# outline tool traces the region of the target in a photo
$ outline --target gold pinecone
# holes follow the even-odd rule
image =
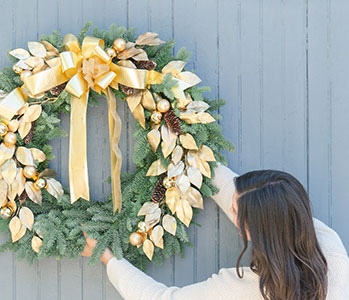
[[[171,109],[165,113],[164,116],[167,125],[176,135],[180,135],[181,133],[181,125],[180,120],[176,115],[172,109]]]

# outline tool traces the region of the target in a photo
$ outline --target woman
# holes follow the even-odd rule
[[[221,190],[213,198],[238,229],[244,243],[244,248],[237,261],[236,268],[222,269],[205,281],[182,287],[167,287],[161,283],[157,282],[124,259],[117,260],[107,247],[100,260],[106,265],[109,279],[125,300],[201,300],[218,299],[223,300],[244,299],[253,300],[257,299],[280,300],[349,300],[349,259],[345,249],[337,233],[318,220],[312,217],[308,195],[300,182],[291,175],[281,171],[267,170],[255,171],[239,176],[226,167],[219,165],[215,170],[214,184]],[[240,267],[240,261],[247,248],[249,240],[251,244],[251,260],[250,267]],[[89,256],[97,242],[85,236],[87,243],[82,255]]]

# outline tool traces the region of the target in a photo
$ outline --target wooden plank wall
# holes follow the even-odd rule
[[[136,28],[137,34],[149,31],[157,31],[162,39],[176,39],[176,51],[184,45],[193,53],[188,68],[195,70],[202,79],[204,85],[210,85],[212,89],[207,96],[227,99],[227,105],[221,110],[224,133],[236,146],[235,153],[226,153],[231,168],[240,174],[253,169],[274,168],[288,171],[300,179],[310,194],[314,215],[334,228],[341,236],[345,245],[349,250],[349,234],[346,215],[349,209],[348,170],[349,122],[349,24],[347,20],[349,4],[344,0],[145,0],[44,0],[1,0],[0,68],[9,65],[6,51],[18,47],[26,47],[26,41],[37,40],[42,33],[47,34],[57,29],[63,33],[77,33],[88,19],[101,28],[106,28],[112,23]],[[6,253],[0,256],[0,283],[1,299],[11,300],[52,299],[64,300],[69,299],[121,299],[108,280],[103,266],[88,267],[86,259],[66,260],[46,259],[32,266],[24,262],[17,262],[14,254]],[[181,286],[206,279],[221,268],[234,266],[242,246],[236,230],[211,199],[205,199],[205,211],[200,213],[198,220],[202,227],[191,227],[189,236],[196,247],[186,249],[185,259],[176,256],[168,259],[162,267],[150,266],[147,273],[165,284]],[[107,126],[106,101],[101,98],[99,107],[88,111],[88,154],[92,197],[100,201],[110,193],[110,186],[104,182],[109,174]],[[118,107],[123,123],[121,143],[124,159],[123,170],[132,171],[133,133],[133,118],[124,104],[120,102]],[[51,164],[57,170],[63,183],[68,184],[67,154],[68,139],[54,141],[56,159]],[[68,116],[62,116],[62,128],[69,130]]]

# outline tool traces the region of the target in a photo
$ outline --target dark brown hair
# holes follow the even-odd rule
[[[269,300],[325,300],[327,292],[327,262],[319,246],[315,232],[310,205],[309,197],[301,183],[291,175],[285,172],[273,170],[260,170],[250,172],[234,178],[237,195],[237,205],[238,209],[237,222],[244,245],[243,249],[237,261],[236,269],[239,277],[244,277],[240,272],[240,261],[248,246],[246,228],[250,231],[251,243],[251,260],[250,267],[259,277],[259,288],[264,299]]]

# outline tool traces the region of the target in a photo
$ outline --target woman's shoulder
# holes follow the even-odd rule
[[[337,232],[325,224],[325,223],[314,217],[313,216],[313,221],[317,238],[321,248],[325,253],[323,254],[332,255],[343,255],[344,257],[348,257],[347,253],[342,241]]]

